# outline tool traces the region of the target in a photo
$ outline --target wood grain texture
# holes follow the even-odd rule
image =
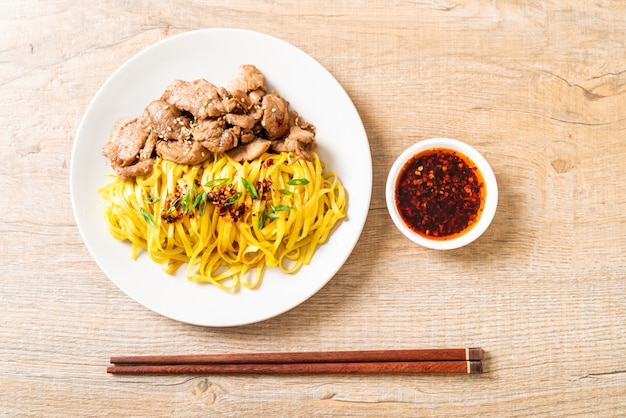
[[[0,152],[0,189],[5,202],[0,231],[2,282],[0,289],[0,408],[1,416],[436,416],[620,416],[626,412],[626,200],[624,165],[626,158],[626,3],[619,1],[369,1],[360,6],[346,1],[253,1],[249,2],[6,0],[0,18],[0,116],[4,130]],[[257,30],[283,39],[307,52],[327,68],[348,92],[364,121],[373,155],[374,185],[368,220],[353,254],[326,287],[299,307],[263,323],[215,330],[181,324],[151,313],[120,292],[101,272],[84,246],[74,220],[69,191],[69,164],[75,132],[88,103],[107,77],[127,59],[152,43],[178,33],[208,27],[235,27]],[[385,208],[384,182],[395,157],[412,142],[439,135],[464,140],[482,152],[494,169],[500,189],[499,209],[490,228],[478,241],[460,251],[438,252],[414,247],[394,228]],[[388,349],[477,346],[485,348],[483,375],[349,376],[113,376],[106,373],[109,357],[116,354],[215,353]]]

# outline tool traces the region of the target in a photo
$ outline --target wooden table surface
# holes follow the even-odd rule
[[[480,416],[625,416],[626,408],[626,4],[622,1],[487,1],[354,2],[304,1],[297,2],[6,0],[0,18],[0,118],[4,131],[1,148],[0,189],[2,193],[0,319],[0,416]],[[345,88],[363,120],[373,157],[373,189],[367,222],[354,251],[335,277],[308,301],[280,316],[255,324],[228,328],[209,328],[182,324],[149,311],[121,292],[98,268],[81,239],[71,206],[69,168],[76,130],[93,95],[117,67],[142,49],[163,39],[192,29],[230,27],[259,31],[286,40],[317,59]],[[478,149],[491,163],[500,187],[499,207],[492,225],[479,240],[460,250],[440,252],[413,246],[393,225],[385,206],[384,183],[395,157],[411,143],[437,135],[461,139]],[[482,375],[116,376],[105,373],[112,354],[223,353],[439,347],[478,346],[485,348],[485,371]]]

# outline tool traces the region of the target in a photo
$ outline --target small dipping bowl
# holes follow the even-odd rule
[[[418,142],[407,149],[399,156],[391,168],[386,182],[386,201],[389,213],[395,225],[410,240],[422,246],[433,249],[444,250],[460,248],[472,242],[482,235],[490,224],[495,214],[498,200],[498,190],[495,175],[485,158],[476,150],[464,142],[447,138],[433,138]],[[456,200],[448,198],[449,194],[457,196]],[[410,182],[410,186],[401,186]],[[438,230],[444,232],[432,232]]]

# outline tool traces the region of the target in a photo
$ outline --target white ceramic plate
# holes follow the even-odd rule
[[[325,285],[343,265],[359,239],[369,208],[372,186],[372,160],[367,136],[357,111],[345,91],[327,70],[306,53],[283,41],[260,33],[234,29],[208,29],[189,32],[166,39],[140,52],[123,65],[106,81],[89,105],[78,129],[71,162],[70,176],[72,202],[79,229],[88,249],[101,269],[119,288],[136,301],[155,312],[178,321],[205,326],[233,326],[253,323],[273,317],[293,308],[309,298]],[[184,276],[186,268],[182,266],[176,275],[167,275],[144,253],[134,262],[130,257],[130,246],[111,237],[105,225],[102,209],[102,200],[96,191],[111,180],[105,176],[112,171],[101,151],[116,120],[121,117],[139,115],[150,101],[160,96],[165,87],[175,79],[192,80],[203,77],[217,86],[225,86],[240,64],[254,64],[265,75],[267,84],[288,100],[290,105],[317,128],[318,153],[329,171],[336,172],[348,192],[347,216],[332,233],[328,242],[317,249],[311,264],[292,275],[283,274],[279,269],[266,269],[262,283],[258,289],[229,293],[210,285],[189,282]]]

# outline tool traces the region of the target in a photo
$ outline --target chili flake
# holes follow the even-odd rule
[[[236,191],[232,184],[218,186],[207,192],[207,201],[215,205],[218,212],[218,216],[224,217],[229,215],[232,220],[236,222],[244,215],[246,208],[244,204],[238,205],[234,204],[241,198],[242,193]]]
[[[427,238],[439,240],[451,239],[468,231],[478,221],[484,205],[486,193],[483,177],[476,165],[467,157],[454,150],[439,148],[424,151],[413,156],[401,169],[396,183],[395,202],[401,217],[410,229]]]

